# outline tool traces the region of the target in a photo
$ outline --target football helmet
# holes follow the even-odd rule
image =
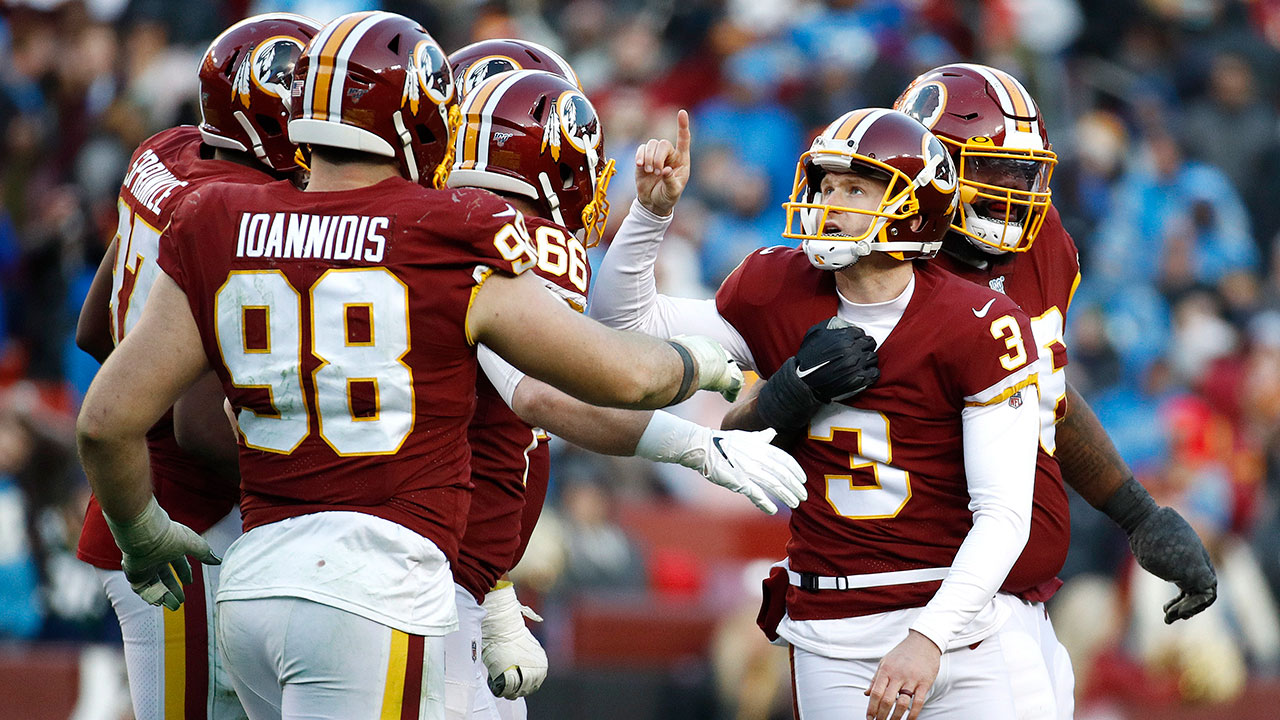
[[[846,113],[826,128],[799,159],[790,201],[784,204],[787,216],[783,237],[803,240],[803,249],[813,265],[821,269],[840,270],[874,251],[885,252],[902,261],[935,256],[958,205],[956,170],[950,156],[939,140],[914,118],[890,109],[861,109]],[[888,183],[875,211],[821,203],[821,181],[828,172],[861,172],[887,176]],[[856,237],[839,234],[823,234],[831,211],[873,216],[867,231]],[[917,215],[921,219],[917,228],[911,229]]]
[[[344,148],[397,159],[403,176],[428,186],[443,187],[451,161],[452,136],[457,124],[457,103],[452,73],[443,50],[420,24],[403,16],[387,12],[360,12],[344,15],[327,24],[307,46],[298,62],[292,87],[292,118],[288,124],[291,139],[298,143]]]
[[[520,39],[490,39],[476,42],[454,51],[448,58],[456,80],[460,97],[464,98],[469,92],[489,78],[501,73],[516,70],[542,70],[561,76],[580,89],[581,84],[575,72],[566,60],[553,51],[539,44]]]
[[[305,46],[321,29],[320,24],[306,17],[289,13],[268,13],[244,19],[221,33],[205,52],[199,68],[201,120],[199,127],[203,142],[210,146],[249,153],[273,170],[283,172],[297,168],[297,146],[289,139],[286,129],[289,118],[289,94],[295,66]]]
[[[917,77],[895,103],[893,107],[919,120],[947,145],[958,168],[962,206],[951,228],[971,241],[977,248],[991,254],[1028,251],[1047,216],[1051,200],[1049,182],[1057,159],[1048,140],[1043,117],[1033,99],[1019,81],[1004,71],[982,65],[964,63],[940,66]]]
[[[472,90],[461,104],[462,126],[455,139],[454,164],[447,183],[452,187],[478,187],[528,198],[538,207],[542,215],[574,232],[585,230],[584,244],[590,247],[598,241],[606,223],[609,207],[605,194],[614,169],[614,161],[604,157],[604,136],[601,121],[592,104],[572,82],[546,71],[520,70],[493,76]]]

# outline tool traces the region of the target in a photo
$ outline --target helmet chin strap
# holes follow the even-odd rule
[[[419,173],[411,144],[412,138],[403,120],[402,111],[398,110],[393,114],[393,121],[398,137],[401,141],[406,163],[410,178],[413,182],[417,182],[419,178]]]
[[[544,171],[539,173],[538,179],[550,209],[553,221],[562,227],[566,227],[560,207],[560,203],[557,194],[554,190],[547,173]]]
[[[252,142],[252,151],[257,158],[264,163],[270,165],[265,152],[261,138],[242,111],[237,110],[232,114],[245,131]]]

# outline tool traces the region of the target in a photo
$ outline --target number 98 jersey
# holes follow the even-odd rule
[[[246,530],[291,517],[329,510],[364,512],[399,524],[431,540],[454,562],[469,500],[469,451],[465,431],[474,409],[477,362],[464,323],[474,289],[491,272],[519,274],[536,264],[522,215],[492,193],[474,190],[430,191],[398,176],[355,191],[305,193],[284,182],[255,188],[220,183],[189,194],[177,211],[161,242],[161,266],[186,293],[207,356],[237,414],[240,430],[243,517]]]
[[[1009,299],[923,262],[915,262],[915,288],[901,318],[878,349],[881,377],[877,383],[849,401],[825,405],[810,421],[807,434],[790,450],[807,475],[808,498],[792,513],[788,555],[792,571],[830,577],[912,571],[919,580],[834,592],[811,592],[788,587],[785,609],[792,621],[855,617],[925,605],[935,593],[972,525],[963,452],[962,414],[967,406],[1038,401],[1035,374],[1037,354],[1026,315]],[[744,337],[762,377],[771,376],[799,347],[807,329],[839,312],[834,273],[815,269],[801,250],[793,249],[755,252],[732,273],[716,295],[718,312]]]

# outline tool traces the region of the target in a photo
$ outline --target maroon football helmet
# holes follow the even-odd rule
[[[581,83],[571,66],[557,53],[539,44],[520,39],[490,39],[476,42],[457,50],[449,56],[449,62],[454,72],[460,96],[465,99],[466,94],[489,78],[501,73],[516,70],[541,70],[552,73],[564,78],[581,90]]]
[[[938,67],[917,77],[893,106],[923,122],[947,145],[958,168],[962,206],[951,228],[969,239],[978,248],[989,253],[1021,252],[1029,250],[1047,215],[1051,200],[1049,183],[1056,158],[1047,137],[1043,116],[1029,93],[1014,77],[1000,70],[982,65],[961,63]]]
[[[461,102],[462,125],[455,139],[455,161],[447,183],[453,187],[478,187],[525,197],[534,202],[543,216],[575,232],[585,230],[584,244],[589,247],[598,241],[607,220],[608,204],[605,195],[615,162],[604,157],[604,136],[600,119],[587,97],[571,81],[544,71],[519,70],[494,76],[473,89]]]
[[[289,135],[295,142],[349,149],[397,159],[405,177],[429,186],[442,187],[449,168],[452,132],[458,117],[452,72],[442,49],[420,24],[403,16],[386,12],[360,12],[344,15],[327,24],[305,49],[295,69]]]
[[[286,128],[289,117],[289,91],[295,65],[305,46],[321,29],[320,24],[306,17],[289,13],[267,13],[242,20],[221,33],[209,46],[199,67],[200,99],[202,120],[199,128],[204,144],[249,153],[273,170],[283,172],[297,168],[297,146],[289,139]]]
[[[938,250],[958,205],[956,169],[948,153],[939,140],[915,119],[894,110],[869,108],[851,111],[830,124],[813,142],[799,160],[790,201],[783,205],[788,214],[783,237],[803,240],[803,248],[814,266],[834,271],[848,266],[874,251],[885,252],[900,260],[934,257]],[[876,211],[824,204],[820,190],[824,175],[837,172],[869,174],[887,178],[887,186]],[[824,233],[830,212],[865,214],[873,218],[866,231],[858,237]],[[921,219],[918,227],[911,229],[918,215]]]

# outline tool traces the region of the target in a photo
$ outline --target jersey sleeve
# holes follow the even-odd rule
[[[188,219],[197,204],[199,192],[194,192],[183,198],[174,210],[170,221],[161,233],[158,265],[190,298],[191,294],[190,284],[192,280],[186,269],[191,260],[186,255],[185,250],[192,244],[182,239],[187,230]]]
[[[974,308],[971,319],[960,315],[958,320],[953,321],[954,335],[950,343],[947,362],[955,396],[962,397],[964,406],[986,406],[1005,401],[1037,382],[1038,349],[1027,315],[1005,296],[992,294],[989,299],[988,311],[979,315],[980,307]],[[970,312],[967,307],[961,307],[964,313]]]
[[[497,272],[510,275],[518,275],[536,266],[538,257],[524,215],[495,194],[477,190],[459,190],[453,192],[452,202],[457,202],[468,208],[463,220],[455,226],[452,239],[462,252],[474,255],[475,263]]]

